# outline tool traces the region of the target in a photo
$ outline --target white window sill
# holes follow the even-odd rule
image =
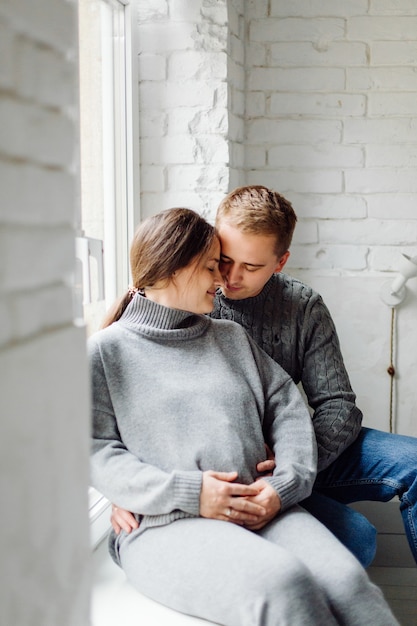
[[[91,545],[94,550],[98,545],[108,533],[110,526],[111,504],[108,500],[92,487],[89,487],[89,507],[90,529],[90,535]]]

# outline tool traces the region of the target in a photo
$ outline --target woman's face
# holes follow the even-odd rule
[[[145,290],[148,298],[168,307],[189,311],[193,313],[202,314],[211,312],[216,289],[224,284],[219,271],[220,253],[220,243],[216,236],[209,251],[203,258],[195,260],[188,266],[177,271],[166,286]]]
[[[196,313],[208,313],[212,311],[216,289],[223,284],[219,270],[220,254],[220,242],[216,237],[207,255],[200,260],[196,260],[188,266],[176,272],[172,280],[172,285],[175,291],[177,302],[174,307]]]

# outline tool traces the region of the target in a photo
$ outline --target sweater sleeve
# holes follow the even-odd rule
[[[316,294],[310,301],[304,316],[301,346],[304,354],[299,357],[302,364],[301,382],[309,404],[313,410],[313,422],[318,448],[318,471],[322,470],[329,466],[358,436],[362,421],[362,414],[355,403],[356,397],[351,387],[348,375],[344,365],[337,334],[331,315],[320,296]]]
[[[281,500],[282,511],[287,509],[310,495],[316,477],[317,459],[317,448],[310,414],[300,393],[295,384],[283,368],[261,350],[253,341],[253,350],[259,371],[263,381],[266,402],[265,407],[263,427],[265,440],[274,452],[276,466],[272,476],[265,478],[276,490]]]
[[[192,515],[199,515],[199,505],[202,477],[201,471],[177,471],[165,472],[155,466],[142,462],[125,447],[119,433],[99,348],[93,341],[89,343],[92,395],[92,439],[91,462],[91,482],[107,499],[121,507],[133,512],[139,512],[143,515],[162,516],[179,510]]]

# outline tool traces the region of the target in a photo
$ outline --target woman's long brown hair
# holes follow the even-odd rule
[[[173,276],[174,272],[186,267],[196,259],[200,258],[208,252],[216,235],[215,228],[196,212],[185,208],[171,208],[150,217],[140,224],[135,233],[130,250],[130,261],[133,283],[133,287],[138,290],[153,286],[161,281],[168,280]],[[105,316],[101,327],[105,328],[120,318],[132,298],[131,291],[127,290],[125,294],[116,301]]]

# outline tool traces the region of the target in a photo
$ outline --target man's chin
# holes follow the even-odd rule
[[[231,290],[224,287],[220,288],[224,296],[230,299],[234,300],[234,299],[238,300],[243,298],[242,291],[241,289],[237,289]]]

